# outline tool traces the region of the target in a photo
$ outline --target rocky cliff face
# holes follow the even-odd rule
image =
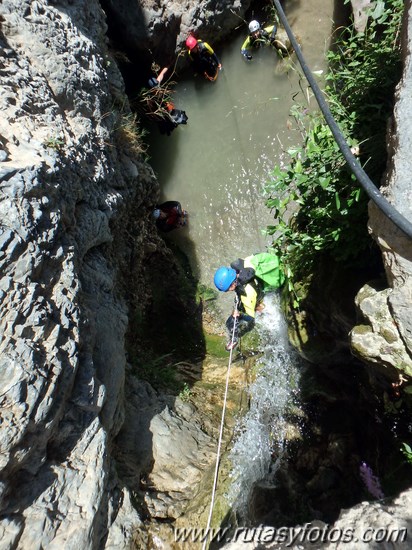
[[[1,344],[0,369],[1,404],[0,465],[0,548],[125,548],[135,536],[147,513],[131,504],[135,490],[144,490],[143,469],[157,479],[157,492],[150,491],[146,504],[153,516],[170,518],[180,514],[195,488],[203,467],[213,459],[212,425],[208,429],[189,407],[159,394],[133,376],[139,361],[133,330],[140,327],[138,320],[145,316],[158,354],[166,353],[171,338],[200,357],[203,352],[193,291],[185,273],[155,229],[150,213],[159,195],[158,183],[149,165],[143,160],[137,126],[130,110],[122,78],[108,47],[106,15],[95,0],[4,0],[0,16],[1,77],[0,99],[2,110],[0,125],[1,196],[0,255]],[[165,482],[164,460],[182,481],[178,499],[172,472]],[[181,472],[183,444],[187,453],[185,472]],[[132,14],[132,22],[144,17],[140,11]]]
[[[128,321],[126,304],[120,283],[119,270],[129,251],[121,229],[132,207],[141,211],[139,233],[133,236],[136,243],[146,241],[151,230],[148,213],[157,196],[157,184],[149,167],[140,161],[138,152],[125,140],[130,121],[123,89],[123,82],[107,50],[105,15],[97,1],[3,1],[1,7],[1,108],[0,134],[1,152],[0,245],[1,346],[0,371],[1,403],[1,505],[0,548],[101,548],[118,498],[113,481],[110,442],[123,422],[123,392],[125,369],[124,339]]]
[[[361,323],[351,331],[351,342],[354,352],[374,370],[394,383],[406,386],[411,383],[412,371],[412,319],[410,306],[412,298],[412,247],[410,239],[398,229],[371,202],[370,207],[370,230],[381,250],[388,284],[383,288],[373,283],[367,285],[358,293],[357,300]],[[404,61],[405,66],[402,80],[397,88],[395,112],[388,132],[388,142],[390,160],[387,172],[383,181],[382,192],[403,216],[408,220],[412,220],[412,194],[410,180],[411,161],[410,156],[412,132],[409,122],[411,111],[410,97],[412,84],[412,74],[410,52],[412,29],[412,15],[409,7],[405,20],[403,41]]]
[[[236,0],[202,0],[198,2],[191,0],[158,1],[148,0],[139,3],[128,0],[103,0],[102,4],[112,17],[112,22],[116,29],[121,30],[123,45],[132,54],[138,55],[141,61],[145,59],[163,64],[174,63],[176,55],[180,52],[189,33],[194,32],[198,36],[214,45],[219,42],[240,25],[243,25],[243,18],[251,3],[251,0],[244,1]]]

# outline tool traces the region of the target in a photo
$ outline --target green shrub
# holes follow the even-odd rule
[[[276,223],[266,229],[274,238],[274,247],[281,258],[291,281],[312,271],[321,254],[326,254],[338,262],[358,261],[371,244],[367,229],[367,197],[351,173],[331,133],[320,112],[310,113],[304,107],[293,107],[291,114],[303,137],[303,145],[289,149],[287,165],[276,167],[266,187],[269,196],[268,203]],[[386,164],[386,127],[393,108],[393,92],[401,74],[399,31],[403,7],[401,0],[377,0],[364,33],[357,33],[351,28],[340,33],[333,48],[328,54],[330,70],[327,76],[325,92],[332,112],[354,154],[372,179],[378,184]]]

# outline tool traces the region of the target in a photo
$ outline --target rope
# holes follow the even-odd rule
[[[209,513],[202,550],[206,550],[207,541],[210,528],[216,491],[218,478],[220,458],[223,435],[224,423],[227,399],[231,364],[232,363],[233,345],[231,346],[228,365],[226,379],[226,383],[220,428],[220,430],[217,451],[214,479]],[[237,320],[238,304],[238,299],[235,295],[234,321],[231,339],[231,345],[234,342]]]
[[[368,195],[385,215],[389,219],[407,236],[412,238],[412,223],[396,210],[394,206],[386,200],[362,168],[350,149],[336,122],[333,117],[320,89],[307,65],[297,42],[289,25],[279,0],[273,0],[274,5],[298,58],[299,62],[313,92],[327,123],[331,130],[334,137],[352,172],[355,176],[360,184]]]

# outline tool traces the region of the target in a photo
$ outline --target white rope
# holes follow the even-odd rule
[[[237,320],[238,304],[238,299],[236,295],[235,299],[234,320],[231,343],[231,347],[226,378],[226,383],[223,406],[220,429],[217,452],[215,471],[210,508],[202,550],[205,550],[207,544],[212,516],[217,484],[219,468],[221,448],[223,435],[224,423],[228,391],[230,372],[233,350],[233,344],[235,337],[235,333]]]

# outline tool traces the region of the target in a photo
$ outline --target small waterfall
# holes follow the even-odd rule
[[[255,483],[265,478],[268,482],[273,481],[285,450],[287,421],[285,417],[288,410],[298,400],[299,358],[289,343],[287,335],[287,327],[280,306],[278,294],[270,294],[265,297],[265,310],[256,320],[256,326],[260,336],[263,354],[258,363],[258,375],[248,389],[250,409],[240,421],[236,430],[235,442],[229,456],[232,464],[231,476],[233,480],[228,493],[228,499],[233,509],[242,517],[245,513],[251,489]]]

